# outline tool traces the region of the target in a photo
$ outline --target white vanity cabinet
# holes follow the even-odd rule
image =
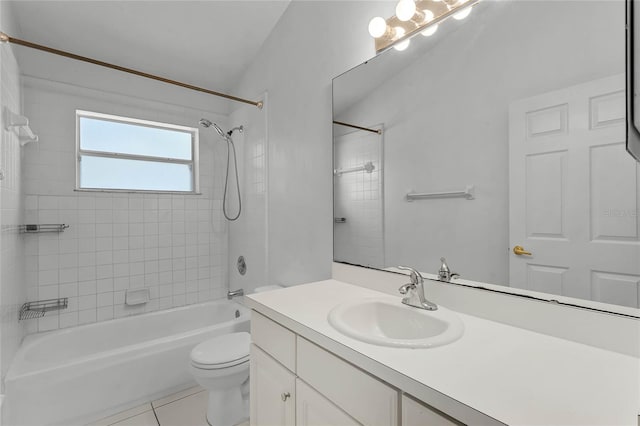
[[[463,424],[443,415],[407,396],[403,394],[402,399],[402,422],[403,426],[422,426],[426,425],[449,426],[458,426]]]
[[[251,408],[250,425],[255,426],[295,425],[302,426],[402,426],[451,426],[460,424],[403,394],[401,390],[391,386],[253,310],[251,330],[253,344],[251,348]]]
[[[279,425],[286,426],[295,425],[295,414],[296,388],[295,381],[296,335],[292,332],[254,311],[252,312],[251,331],[252,341],[250,359],[250,422],[252,426],[272,426]]]
[[[362,424],[355,420],[303,381],[296,378],[296,425],[301,426],[326,426],[330,425],[351,426],[359,426]]]
[[[276,425],[289,426],[295,425],[296,376],[254,344],[252,343],[250,357],[250,419],[251,425],[268,426]]]

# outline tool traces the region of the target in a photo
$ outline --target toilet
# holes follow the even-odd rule
[[[191,352],[191,365],[190,370],[198,384],[209,392],[207,412],[206,416],[208,423],[212,426],[232,426],[248,419],[248,391],[250,339],[250,334],[246,332],[238,332],[218,336],[198,344]]]
[[[207,420],[210,426],[232,426],[249,419],[249,368],[251,336],[246,332],[236,332],[215,337],[199,344],[192,350],[190,355],[191,363],[190,370],[198,384],[209,392],[207,412]],[[279,285],[269,285],[256,288],[255,293],[265,292],[284,288]]]

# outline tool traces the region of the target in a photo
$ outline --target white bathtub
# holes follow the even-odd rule
[[[238,331],[249,331],[250,311],[235,302],[215,301],[200,304],[27,336],[17,354],[7,374],[5,382],[5,407],[4,420],[6,425],[67,425],[82,424],[131,407],[136,404],[154,399],[195,384],[188,370],[190,350],[199,342],[221,334]]]

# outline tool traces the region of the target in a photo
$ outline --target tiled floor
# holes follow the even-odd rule
[[[117,414],[94,423],[90,426],[209,426],[206,420],[207,392],[202,387],[197,386],[169,396]],[[249,426],[248,421],[236,426]]]

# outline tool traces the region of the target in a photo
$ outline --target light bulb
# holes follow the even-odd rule
[[[430,26],[421,32],[422,35],[425,36],[431,36],[436,33],[436,32],[438,29],[438,24],[436,24]]]
[[[457,20],[461,20],[466,18],[471,12],[471,6],[470,6],[466,8],[465,8],[458,12],[454,14],[453,13],[453,18]]]
[[[427,9],[425,9],[424,11],[423,9],[424,17],[423,22],[425,23],[429,22],[434,19],[434,13],[431,11]]]
[[[387,30],[387,24],[384,18],[380,17],[374,17],[369,23],[368,30],[370,35],[375,38],[381,37]]]
[[[410,42],[410,40],[408,39],[404,41],[393,46],[395,50],[399,51],[403,51],[409,46]]]
[[[409,45],[410,44],[410,40],[408,39],[406,40],[401,42],[394,45],[393,47],[398,51],[402,51],[406,49]],[[396,27],[394,28],[395,32],[395,37],[399,39],[400,38],[401,38],[405,35],[405,31],[404,28],[400,27]]]
[[[416,11],[416,6],[414,0],[401,0],[397,3],[396,10],[396,17],[401,21],[407,21],[411,19],[414,15]]]

